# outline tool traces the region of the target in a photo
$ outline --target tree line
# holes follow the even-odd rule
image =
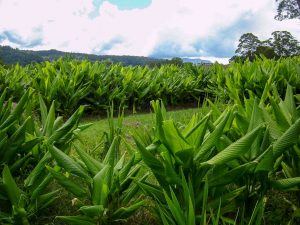
[[[290,57],[300,55],[300,42],[296,39],[293,36],[290,32],[286,31],[274,31],[271,35],[271,37],[266,40],[260,40],[257,36],[252,33],[245,33],[240,37],[238,47],[235,52],[236,54],[229,61],[244,61],[247,59],[253,61],[256,57],[260,57],[262,55],[267,58],[272,59],[277,59],[283,57]]]

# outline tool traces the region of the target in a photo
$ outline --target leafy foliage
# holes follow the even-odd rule
[[[209,68],[186,65],[179,67],[172,65],[153,69],[138,67],[124,67],[117,65],[59,60],[55,62],[26,67],[1,68],[0,78],[4,81],[1,85],[3,91],[0,97],[0,158],[1,164],[0,191],[0,223],[9,224],[29,224],[59,196],[57,185],[53,191],[49,188],[54,181],[73,197],[73,204],[77,211],[71,215],[55,215],[57,220],[70,224],[110,224],[124,221],[142,207],[146,206],[156,212],[163,224],[260,224],[265,218],[264,210],[268,202],[268,193],[274,189],[291,193],[299,193],[300,156],[299,57],[276,60],[257,59],[255,62],[233,63],[227,67],[217,64]],[[88,100],[96,105],[100,95],[104,98],[103,103],[111,107],[108,113],[109,129],[104,134],[103,151],[97,157],[72,142],[77,138],[80,131],[87,128],[90,124],[80,125],[79,121],[85,107],[77,105]],[[136,149],[126,142],[122,130],[123,113],[119,113],[118,118],[114,118],[112,102],[126,104],[132,100],[135,106],[144,104],[146,100],[157,98],[157,95],[164,100],[151,102],[156,118],[156,126],[143,137],[143,132],[135,136]],[[202,103],[210,106],[211,110],[207,115],[195,114],[187,124],[179,124],[168,117],[163,101],[175,103],[188,93],[195,99],[205,92],[208,98]],[[290,224],[299,222],[299,203],[290,198],[286,200],[293,213],[288,219]],[[72,115],[66,120],[56,114],[62,111],[65,104]],[[222,112],[212,101],[216,99],[229,105]],[[145,196],[151,198],[155,205],[148,205],[149,200],[145,200]],[[125,145],[128,151],[121,150],[121,144]],[[299,201],[299,195],[294,196]]]
[[[253,61],[258,57],[263,56],[270,59],[276,59],[280,57],[285,57],[296,56],[300,54],[300,43],[294,38],[290,32],[286,31],[275,31],[272,33],[272,37],[264,41],[260,41],[254,34],[250,33],[243,34],[239,40],[238,47],[236,51],[237,55],[231,58],[231,61],[244,61],[247,59]]]
[[[278,1],[277,14],[274,18],[280,21],[287,19],[300,19],[300,4],[299,0],[276,0],[277,3]]]

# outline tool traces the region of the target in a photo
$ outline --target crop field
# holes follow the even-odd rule
[[[125,67],[119,64],[61,59],[23,67],[16,65],[8,67],[0,65],[0,224],[63,224],[86,225],[123,224],[204,225],[235,224],[255,225],[264,224],[300,224],[300,56],[276,60],[258,59],[254,62],[232,63],[226,66],[215,64],[210,66],[186,64],[181,66],[165,65],[158,67]]]

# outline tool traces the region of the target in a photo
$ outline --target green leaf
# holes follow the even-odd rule
[[[166,201],[169,208],[175,220],[178,225],[185,225],[185,220],[184,216],[183,211],[182,211],[178,201],[172,189],[173,188],[170,188],[171,196],[172,194],[172,199],[169,197],[165,190],[163,190]]]
[[[233,169],[228,171],[224,171],[223,173],[219,173],[215,174],[213,172],[211,176],[208,177],[210,178],[208,182],[208,183],[210,187],[223,186],[230,184],[237,180],[241,177],[246,173],[257,165],[257,162],[249,162]]]
[[[27,90],[23,95],[22,97],[13,111],[14,112],[11,112],[7,119],[0,125],[0,130],[1,130],[6,127],[10,124],[15,120],[19,119],[20,116],[24,110],[24,109],[29,97],[29,91],[31,90]]]
[[[46,118],[43,129],[43,135],[49,137],[50,137],[51,134],[52,136],[54,124],[55,118],[55,105],[54,100],[51,105],[50,109]]]
[[[96,225],[96,222],[90,218],[86,216],[57,216],[56,219],[58,219],[68,224],[73,225]]]
[[[288,110],[293,120],[295,121],[296,118],[298,118],[298,113],[296,107],[296,105],[294,99],[292,88],[292,86],[288,84],[287,87],[286,93],[284,101],[284,104]]]
[[[127,219],[129,217],[137,210],[142,206],[145,205],[145,201],[140,201],[132,204],[128,207],[122,207],[118,209],[113,213],[112,218],[116,220],[123,219]]]
[[[256,161],[260,161],[259,162],[255,170],[255,172],[264,171],[271,171],[273,168],[274,164],[274,160],[273,153],[271,145],[263,154],[256,159]]]
[[[185,131],[182,132],[187,142],[195,148],[199,148],[199,147],[203,141],[204,136],[207,128],[207,124],[211,114],[209,113],[197,123],[196,122],[197,118],[194,114],[190,122],[187,126],[188,126]]]
[[[43,157],[38,163],[36,166],[31,172],[25,180],[24,183],[25,187],[29,187],[34,185],[38,180],[45,170],[45,164],[47,164],[51,159],[51,154],[48,152],[46,152],[46,153]]]
[[[165,202],[164,192],[163,194],[162,189],[160,186],[151,184],[144,181],[138,182],[137,181],[138,186],[146,193],[151,196],[155,199],[159,200],[161,202]]]
[[[94,177],[93,180],[92,199],[93,206],[94,205],[102,205],[105,207],[106,207],[107,199],[108,198],[110,185],[109,184],[111,177],[109,177],[111,173],[112,169],[113,168],[109,165],[105,165]]]
[[[37,198],[38,198],[39,194],[45,190],[46,190],[46,189],[51,181],[53,180],[53,176],[52,178],[51,174],[48,174],[42,182],[32,191],[31,198],[33,200]]]
[[[127,178],[129,173],[131,169],[134,164],[135,159],[135,155],[134,155],[130,158],[129,162],[126,163],[125,166],[122,167],[119,172],[119,178],[121,183]]]
[[[39,197],[37,201],[37,205],[35,205],[37,209],[35,209],[39,211],[46,208],[50,205],[57,199],[59,198],[58,194],[60,191],[61,190],[56,190],[51,192],[50,192],[46,194],[44,194],[40,196]]]
[[[67,155],[63,152],[54,146],[51,146],[51,144],[48,148],[50,153],[57,163],[58,165],[62,167],[67,171],[71,173],[87,180],[87,181],[91,181],[91,178],[87,173],[80,165]]]
[[[75,129],[84,110],[84,106],[80,106],[69,119],[65,122],[63,126],[53,132],[53,133],[48,140],[48,143],[51,144],[57,141]]]
[[[261,108],[263,113],[264,119],[265,121],[268,126],[268,128],[270,135],[273,139],[278,139],[282,134],[282,132],[277,123],[273,120],[271,116],[267,111],[265,108]]]
[[[175,126],[173,121],[171,120],[166,120],[168,121],[164,121],[162,126],[165,138],[164,140],[161,140],[171,153],[175,156],[178,156],[174,158],[180,160],[178,161],[186,166],[190,165],[189,164],[189,162],[192,156],[192,148],[183,137],[182,135]]]
[[[261,200],[257,201],[257,202],[253,211],[249,222],[248,225],[257,224],[257,225],[261,224],[261,222],[263,215],[264,210],[266,202],[266,198],[262,198]]]
[[[42,124],[45,124],[46,123],[47,113],[47,108],[43,99],[40,93],[39,94],[39,101],[41,114]]]
[[[21,190],[18,188],[16,183],[10,172],[10,171],[7,165],[5,165],[3,170],[2,173],[4,187],[8,196],[8,197],[12,204],[16,206],[17,208],[19,205],[19,204],[21,196]]]
[[[291,188],[295,186],[300,185],[300,177],[296,177],[292,178],[289,178],[283,179],[272,181],[271,182],[272,187],[279,189],[284,190]]]
[[[56,171],[52,168],[48,166],[46,166],[46,167],[56,181],[64,188],[68,191],[72,193],[76,196],[79,197],[83,197],[87,195],[86,190],[82,188],[82,186],[76,184],[70,180],[65,176],[61,173]]]
[[[206,225],[207,224],[206,215],[207,210],[208,196],[208,190],[209,192],[208,188],[209,188],[207,176],[205,176],[205,180],[204,187],[203,195],[202,210],[202,219],[200,224],[202,225]]]
[[[199,149],[196,149],[195,152],[194,161],[201,161],[205,160],[203,158],[212,147],[216,145],[220,138],[223,134],[223,131],[225,127],[231,113],[232,112],[227,112],[222,119],[213,132],[210,134],[208,136],[203,142]]]
[[[273,153],[275,158],[277,158],[279,156],[286,150],[290,147],[297,143],[298,140],[300,135],[300,117],[296,122],[289,127],[280,137],[278,140],[277,139],[273,145]]]
[[[149,173],[146,173],[145,175],[140,178],[137,182],[132,185],[123,192],[122,199],[121,201],[126,204],[130,202],[136,194],[138,194],[141,189],[140,188],[137,183],[138,182],[143,182],[149,177]]]
[[[80,158],[84,163],[91,174],[94,176],[104,167],[104,165],[92,157],[88,154],[82,149],[77,145],[74,144],[75,149]]]
[[[103,205],[94,205],[90,206],[83,206],[79,208],[81,209],[79,209],[84,215],[89,217],[91,218],[98,217],[102,218],[103,216],[104,211],[105,213],[105,207],[104,209]]]
[[[0,107],[1,105],[0,111],[0,115],[2,115],[3,107],[1,107],[5,104],[4,103],[6,96],[8,88],[7,86],[2,93],[0,99]]]
[[[201,165],[203,166],[208,165],[220,165],[222,164],[227,163],[232,160],[238,158],[250,149],[250,147],[254,141],[258,136],[258,135],[262,129],[261,125],[235,142],[209,160],[205,162],[200,164]]]
[[[120,138],[119,137],[115,137],[112,142],[110,146],[102,163],[105,165],[111,165],[109,166],[114,167],[115,163],[115,160],[117,152],[115,151],[117,151],[117,147],[120,141]]]
[[[158,180],[160,182],[165,183],[165,178],[164,173],[165,175],[165,169],[162,163],[145,148],[135,137],[134,139],[135,141],[139,151],[140,152],[144,163],[151,169]]]
[[[275,100],[272,99],[274,98],[270,98],[270,100],[273,110],[276,120],[277,124],[281,127],[282,131],[284,131],[288,129],[290,125],[284,113],[285,112],[282,112],[279,106],[275,101]]]

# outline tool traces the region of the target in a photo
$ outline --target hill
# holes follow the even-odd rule
[[[43,50],[39,51],[25,50],[15,49],[8,46],[0,46],[0,63],[8,65],[12,65],[18,63],[23,66],[32,63],[39,63],[47,60],[49,61],[56,60],[61,57],[68,57],[80,60],[86,59],[92,62],[99,61],[109,61],[113,63],[121,63],[125,66],[132,65],[132,66],[139,65],[160,65],[165,64],[172,63],[172,59],[161,59],[149,57],[137,56],[129,56],[125,55],[121,56],[115,55],[100,55],[80,53],[65,52],[52,49],[50,50]],[[182,62],[188,62],[196,64],[206,63],[211,63],[210,61],[206,60],[187,58],[182,58]]]
[[[18,63],[21,65],[25,65],[36,62],[39,63],[48,60],[50,61],[55,60],[61,57],[68,57],[76,59],[82,60],[86,59],[93,62],[98,61],[105,61],[103,60],[109,61],[113,63],[121,63],[126,66],[131,65],[143,65],[160,64],[167,61],[167,60],[138,56],[127,56],[105,55],[99,55],[79,53],[72,53],[55,50],[47,50],[39,51],[23,50],[15,49],[8,46],[0,46],[0,62],[4,64],[10,65]]]

